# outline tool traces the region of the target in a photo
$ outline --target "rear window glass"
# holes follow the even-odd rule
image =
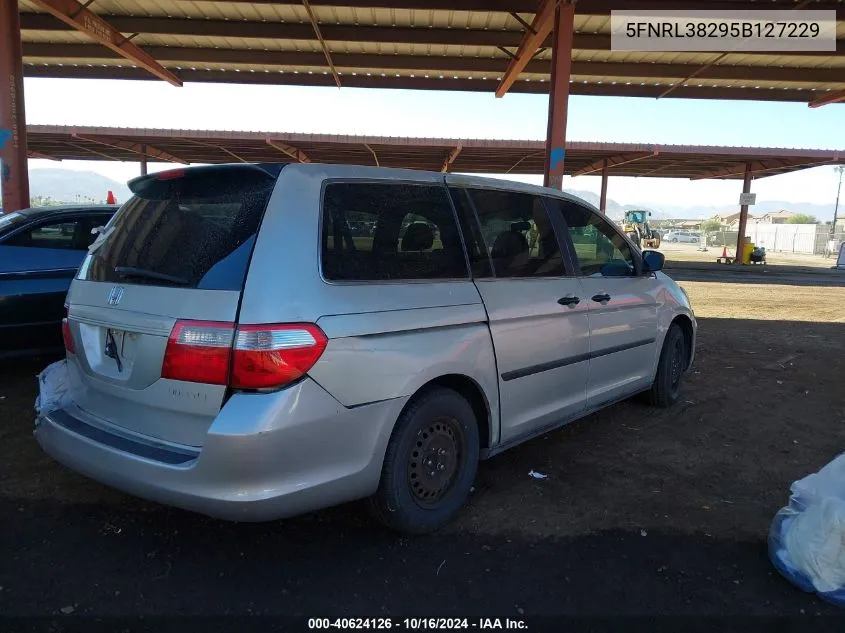
[[[249,166],[237,167],[228,166],[185,170],[182,175],[148,178],[131,183],[135,194],[121,209],[108,227],[104,242],[93,250],[80,270],[80,278],[85,280],[171,286],[217,290],[238,290],[242,288],[253,243],[275,182],[275,177],[257,167]]]
[[[323,204],[322,235],[322,268],[324,279],[350,281],[468,279],[468,270],[460,235],[446,190],[442,186],[395,183],[370,183],[333,183],[326,186]]]

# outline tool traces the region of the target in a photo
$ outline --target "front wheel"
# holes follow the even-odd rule
[[[673,243],[678,243],[678,238],[672,238],[671,241]]]
[[[681,327],[672,323],[665,337],[658,364],[657,372],[651,388],[647,394],[649,403],[653,406],[666,408],[674,404],[679,398],[683,376],[686,370],[687,358],[687,342]]]
[[[476,475],[479,458],[480,444],[477,422],[472,408],[464,398],[452,390],[438,387],[427,391],[415,397],[398,420],[388,444],[378,490],[369,501],[370,509],[376,518],[389,527],[403,533],[420,534],[436,530],[451,520],[465,503]]]

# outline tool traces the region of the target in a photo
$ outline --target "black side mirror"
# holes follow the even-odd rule
[[[663,269],[665,262],[665,255],[658,251],[650,250],[646,250],[642,252],[644,272],[651,273],[659,272]]]

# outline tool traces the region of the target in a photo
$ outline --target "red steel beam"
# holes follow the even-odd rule
[[[701,174],[691,179],[694,180],[728,178],[743,174],[747,169],[751,169],[752,173],[758,175],[770,171],[782,169],[806,168],[829,164],[834,164],[839,162],[839,158],[835,153],[832,158],[819,160],[803,159],[790,160],[770,158],[756,161],[751,161],[743,165],[738,165],[731,167],[726,167]]]
[[[23,85],[23,79],[18,0],[0,0],[0,83],[0,139],[0,184],[2,184],[2,209],[7,213],[30,207],[27,155],[27,145]]]
[[[526,32],[519,46],[515,57],[511,62],[496,91],[496,97],[501,98],[506,94],[554,28],[556,20],[556,9],[560,0],[542,0],[531,24],[530,30]],[[570,32],[569,39],[570,50],[569,55],[571,60],[572,36]]]
[[[322,53],[301,51],[269,51],[254,49],[230,49],[168,46],[150,46],[145,50],[157,59],[174,64],[200,62],[226,64],[265,64],[279,67],[292,66],[324,67],[326,59]],[[336,68],[368,68],[440,71],[465,71],[488,72],[498,77],[506,65],[501,57],[447,57],[427,55],[387,55],[367,53],[334,53],[332,59]],[[719,65],[705,70],[698,69],[698,76],[703,79],[737,79],[752,82],[783,81],[796,81],[822,83],[842,81],[842,68],[783,68],[760,66]],[[655,63],[602,62],[572,61],[572,75],[577,76],[606,77],[612,78],[627,77],[664,79],[689,76],[696,65],[677,63],[669,64]],[[29,61],[41,58],[84,59],[113,58],[118,56],[95,44],[57,44],[32,42],[23,44],[24,57]],[[550,73],[551,60],[535,60],[526,65],[525,72]],[[503,48],[504,52],[513,57],[512,53]]]
[[[447,173],[454,162],[461,152],[463,148],[462,144],[459,143],[455,148],[448,153],[444,161],[441,169],[441,173]]]
[[[133,43],[107,21],[97,15],[75,0],[32,0],[33,3],[75,29],[84,33],[94,40],[100,43],[155,76],[177,87],[182,85],[181,79],[165,68],[149,54]]]
[[[608,161],[606,158],[603,162],[602,172],[601,177],[602,177],[600,197],[600,211],[605,214],[606,210],[607,198],[608,176]]]
[[[825,94],[810,101],[808,105],[812,108],[815,108],[830,104],[845,102],[845,90],[838,91],[833,91]]]
[[[231,150],[222,145],[210,143],[193,139],[183,139],[188,142],[200,146],[218,150],[234,158],[242,163],[247,163],[251,162]]]
[[[309,17],[315,35],[319,42],[325,57],[325,59],[330,69],[336,84],[338,88],[342,87],[341,81],[339,75],[333,62],[332,57],[327,44],[321,32],[321,29],[316,16],[310,5],[308,0],[302,0],[303,5]]]
[[[555,9],[553,19],[554,40],[546,140],[544,166],[544,186],[562,189],[562,179],[564,174],[568,105],[572,60],[572,47],[574,27],[574,4],[564,3]]]
[[[188,165],[188,162],[156,147],[148,144],[142,144],[116,139],[111,139],[105,140],[96,136],[74,133],[72,136],[77,139],[117,149],[127,150],[146,158],[155,158],[167,162],[173,162]]]
[[[311,159],[301,150],[297,148],[280,141],[271,139],[265,139],[265,143],[286,155],[301,163],[310,163]]]
[[[742,264],[742,253],[745,237],[745,233],[747,224],[748,210],[748,205],[741,205],[736,250],[734,264]],[[752,163],[746,163],[744,170],[744,175],[743,194],[750,193],[752,177]]]
[[[28,158],[33,159],[38,159],[56,161],[61,161],[61,159],[50,155],[43,152],[32,150],[27,150],[27,154]]]
[[[498,84],[495,80],[425,77],[393,76],[365,76],[360,73],[356,76],[345,72],[342,76],[345,87],[400,89],[455,90],[474,92],[492,92]],[[253,73],[229,71],[183,70],[179,74],[187,82],[273,85],[335,86],[333,78],[322,73],[260,72]],[[751,88],[685,86],[672,96],[678,98],[744,100],[796,102],[806,103],[814,94],[813,90],[802,88],[755,89]],[[26,77],[119,79],[143,80],[152,78],[144,71],[133,68],[86,66],[46,66],[39,64],[25,64],[24,71]],[[608,83],[585,83],[577,81],[570,84],[570,94],[577,95],[643,97],[654,99],[653,82],[633,82],[629,85],[620,82],[615,85]],[[521,93],[548,94],[549,88],[547,82],[521,81],[515,84],[511,91]]]
[[[595,173],[597,171],[628,164],[651,157],[659,155],[659,150],[656,148],[650,152],[636,152],[618,155],[610,158],[597,160],[572,174],[573,177]]]

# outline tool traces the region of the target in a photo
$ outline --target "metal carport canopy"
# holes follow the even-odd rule
[[[530,41],[533,27],[547,34],[554,19],[556,0],[309,0],[297,2],[278,0],[209,0],[190,3],[178,0],[97,0],[84,6],[74,0],[19,0],[24,76],[49,77],[164,79],[173,82],[218,82],[449,90],[549,92],[553,34]],[[707,0],[579,0],[575,6],[570,94],[626,96],[774,100],[824,103],[835,97],[845,99],[845,2],[841,0]],[[836,9],[838,21],[838,45],[835,52],[754,53],[638,52],[611,51],[610,42],[610,9]],[[523,61],[509,71],[516,57]]]
[[[31,125],[27,129],[29,157],[49,159],[139,161],[145,156],[148,160],[179,163],[270,162],[307,162],[348,163],[468,173],[543,174],[545,141],[390,137],[260,132],[110,128]],[[748,164],[755,178],[781,174],[821,165],[845,163],[845,151],[802,149],[577,142],[566,143],[565,173],[569,175],[601,175],[606,163],[609,176],[634,176],[743,179]]]

